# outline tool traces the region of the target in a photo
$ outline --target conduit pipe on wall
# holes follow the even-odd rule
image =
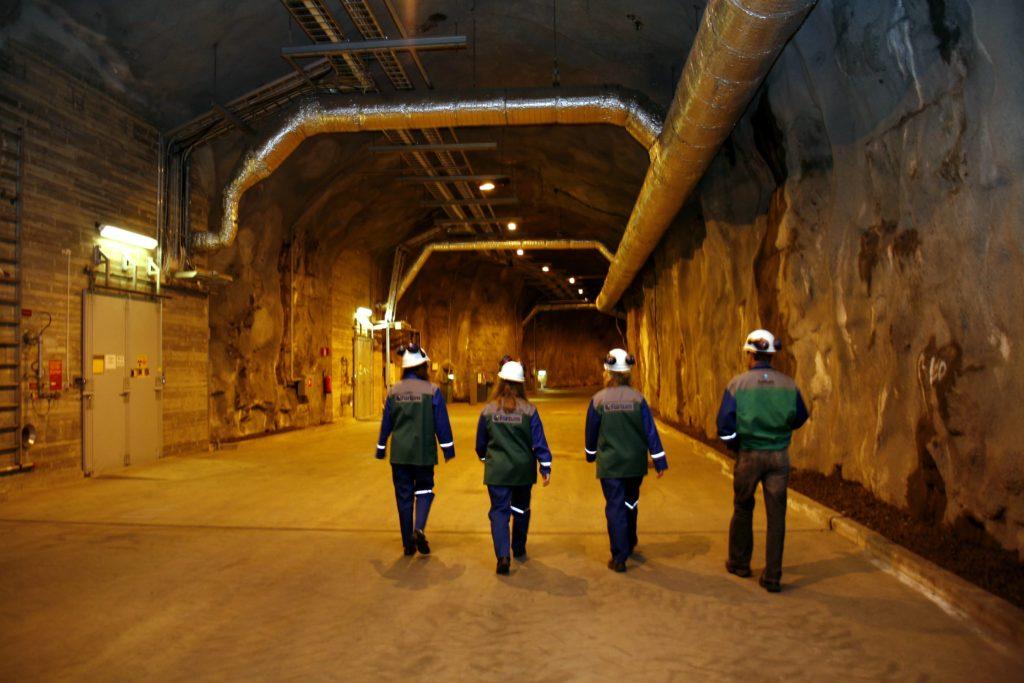
[[[319,134],[431,128],[571,124],[607,124],[622,127],[649,151],[661,132],[661,116],[638,94],[617,88],[583,89],[482,91],[412,97],[408,96],[348,99],[315,98],[303,102],[278,131],[242,158],[223,193],[220,231],[192,233],[191,245],[195,252],[209,252],[228,246],[236,239],[239,201],[247,190],[271,174],[305,139]]]
[[[525,328],[528,323],[540,313],[547,312],[578,311],[581,310],[587,310],[598,311],[596,304],[592,302],[588,303],[584,302],[553,302],[555,303],[539,304],[535,306],[521,323],[521,327]],[[625,314],[618,312],[610,314],[621,319],[626,319]]]
[[[596,250],[610,262],[613,256],[609,249],[601,242],[593,240],[551,239],[533,239],[531,240],[483,240],[468,242],[441,242],[427,244],[418,257],[403,277],[394,298],[396,304],[410,287],[420,271],[434,252],[509,250]]]
[[[678,83],[675,95],[658,140],[650,150],[651,164],[603,287],[597,299],[597,308],[607,313],[615,306],[657,245],[666,230],[707,169],[720,146],[728,136],[783,47],[800,25],[817,0],[710,0]]]

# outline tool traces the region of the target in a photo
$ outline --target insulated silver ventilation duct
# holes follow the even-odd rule
[[[661,132],[661,117],[639,95],[620,89],[565,89],[486,91],[419,96],[339,99],[318,98],[304,101],[279,130],[243,158],[223,193],[220,231],[192,233],[191,245],[195,252],[208,252],[230,245],[236,237],[239,201],[247,190],[271,174],[305,139],[319,134],[433,128],[567,124],[606,124],[620,126],[649,151]]]
[[[817,0],[709,0],[701,25],[679,80],[674,98],[660,136],[650,151],[651,164],[597,302],[600,311],[608,312],[614,307],[653,251],[673,219],[700,180],[721,144],[726,139],[785,44],[800,25]]]
[[[611,251],[601,242],[594,240],[553,239],[503,240],[480,240],[468,242],[440,242],[427,244],[416,260],[402,278],[394,300],[397,303],[409,288],[431,255],[435,252],[516,250],[596,250],[610,262],[613,257]]]

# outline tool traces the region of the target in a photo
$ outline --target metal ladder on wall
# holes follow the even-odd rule
[[[22,343],[22,280],[21,257],[22,207],[22,165],[23,135],[21,129],[0,128],[0,474],[7,474],[32,468],[23,459],[21,432],[23,403],[21,373]]]

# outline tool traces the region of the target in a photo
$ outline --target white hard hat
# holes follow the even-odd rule
[[[525,372],[522,364],[516,361],[508,361],[502,365],[501,369],[498,374],[499,378],[503,379],[507,381],[521,383],[525,382]]]
[[[631,372],[636,361],[633,356],[623,349],[619,348],[610,350],[604,362],[604,369],[610,372],[625,373]]]
[[[396,351],[402,358],[402,368],[406,369],[420,366],[430,360],[425,350],[417,344],[411,344],[400,348]]]
[[[752,331],[747,337],[743,349],[748,352],[753,353],[759,353],[774,354],[777,350],[781,348],[781,343],[769,331],[762,329]]]

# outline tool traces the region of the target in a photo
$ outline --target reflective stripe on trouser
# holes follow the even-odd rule
[[[600,480],[606,501],[605,511],[612,557],[616,562],[624,562],[637,544],[637,528],[639,492],[643,477],[633,477],[629,478],[609,478]]]
[[[424,530],[426,525],[432,501],[435,497],[433,492],[434,480],[434,466],[427,466],[392,464],[393,479],[403,545],[408,547],[414,544],[413,529]]]
[[[512,486],[496,486],[488,485],[488,491],[491,502],[489,516],[496,558],[510,557],[510,547],[512,554],[520,555],[525,553],[530,517],[530,506],[532,485]],[[511,541],[509,534],[510,517],[512,524]]]
[[[766,560],[763,574],[766,579],[778,582],[781,578],[786,516],[788,479],[790,466],[788,451],[754,451],[740,450],[734,468],[734,511],[729,530],[729,562],[735,568],[749,568],[753,549],[753,536],[752,523],[757,485],[761,482],[764,495],[767,521],[766,542]]]

